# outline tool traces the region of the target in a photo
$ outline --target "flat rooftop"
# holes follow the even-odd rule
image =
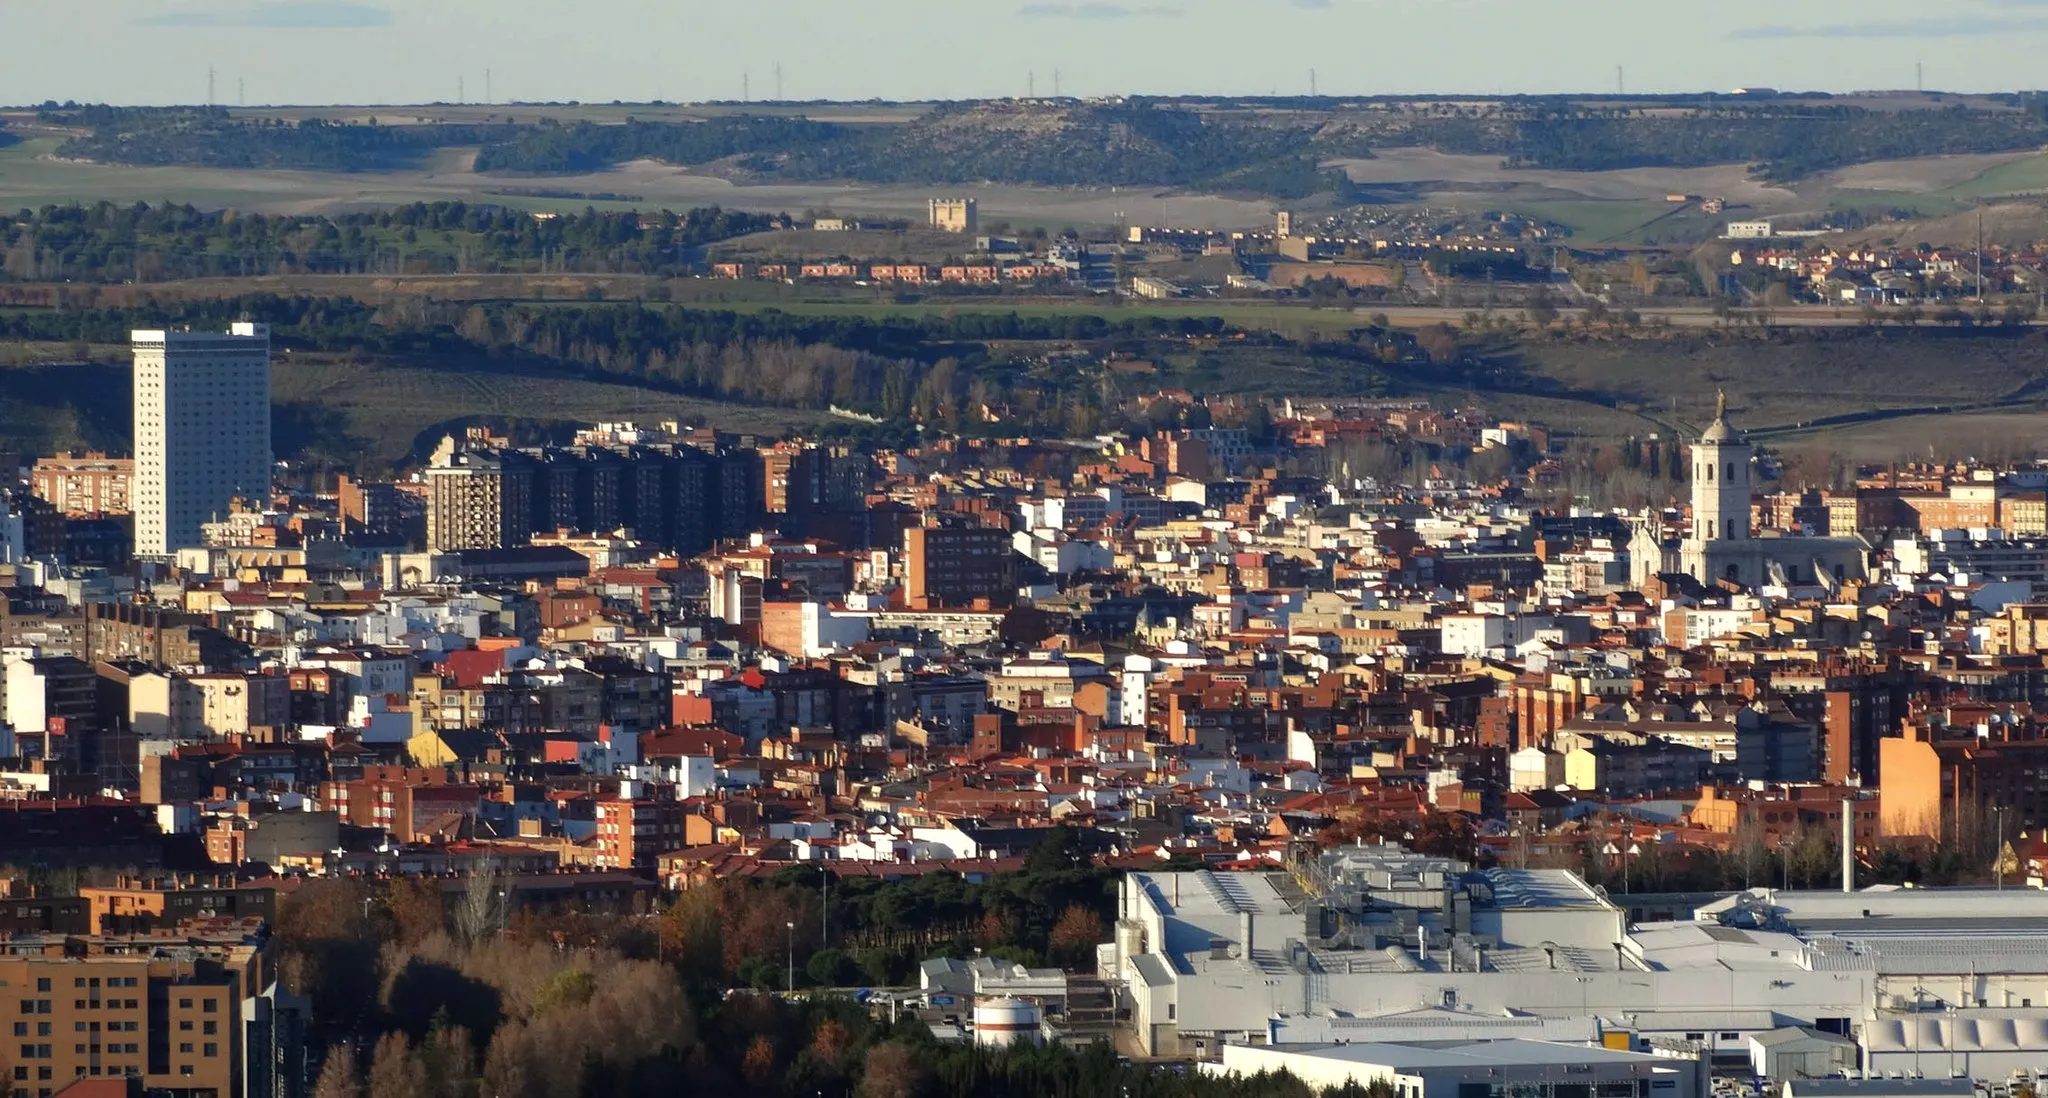
[[[1282,871],[1214,873],[1206,870],[1170,873],[1135,873],[1137,884],[1163,913],[1195,921],[1205,916],[1236,916],[1244,914],[1273,917],[1300,914],[1305,897],[1291,875]]]
[[[1994,920],[2013,919],[2038,920],[2048,928],[2048,891],[2014,887],[2005,889],[1983,888],[1932,889],[1874,888],[1856,892],[1755,889],[1721,898],[1696,909],[1695,918],[1707,922],[1733,910],[1747,897],[1801,930],[1845,925],[1870,926],[1872,920]]]
[[[1485,870],[1483,877],[1492,890],[1494,906],[1502,909],[1519,908],[1575,909],[1613,911],[1616,907],[1577,875],[1562,869],[1496,869]]]
[[[1691,1069],[1687,1062],[1592,1046],[1510,1038],[1495,1040],[1376,1042],[1275,1046],[1276,1051],[1341,1062],[1380,1065],[1404,1071],[1546,1065],[1595,1064],[1655,1065],[1672,1072]]]

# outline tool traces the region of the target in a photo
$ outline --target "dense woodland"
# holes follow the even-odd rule
[[[838,993],[787,999],[746,988],[781,987],[792,955],[801,987],[885,976],[900,985],[914,962],[930,956],[965,957],[974,946],[1033,959],[1061,951],[1084,969],[1111,913],[1115,874],[1091,863],[1063,830],[1030,857],[1024,870],[975,886],[947,873],[881,887],[863,880],[834,892],[823,924],[815,871],[792,870],[769,882],[713,881],[688,889],[659,914],[515,915],[500,908],[498,881],[482,874],[449,903],[434,880],[400,880],[383,891],[356,880],[307,881],[282,902],[275,942],[283,980],[314,1003],[314,1044],[322,1050],[317,1098],[623,1098],[648,1094],[859,1095],[863,1098],[1315,1098],[1305,1086],[1289,1077],[1220,1078],[1124,1065],[1107,1046],[990,1051],[935,1042],[927,1026],[908,1016],[893,1026]],[[1356,1088],[1336,1098],[1367,1098]]]
[[[314,119],[296,121],[235,119],[225,107],[180,107],[158,108],[96,106],[60,107],[46,103],[39,116],[47,123],[84,128],[87,132],[64,142],[57,151],[59,156],[118,164],[191,166],[233,169],[279,169],[353,172],[391,170],[414,167],[436,148],[474,145],[511,136],[513,126],[433,125],[429,126],[349,125]]]
[[[1740,98],[1590,106],[1559,98],[1510,98],[1504,101],[1344,104],[1329,100],[1242,101],[1220,107],[1136,98],[1116,103],[970,103],[942,105],[908,124],[849,124],[780,116],[734,115],[693,122],[630,120],[622,124],[566,123],[544,118],[476,124],[381,125],[247,119],[218,108],[45,107],[44,120],[85,130],[59,148],[62,155],[115,163],[376,171],[420,165],[435,148],[475,147],[481,172],[591,173],[638,158],[723,169],[749,178],[915,184],[987,182],[1055,186],[1151,185],[1298,199],[1318,192],[1350,191],[1341,174],[1321,167],[1329,159],[1372,156],[1372,149],[1424,145],[1450,153],[1498,156],[1512,166],[1574,170],[1740,163],[1767,180],[1786,181],[1854,163],[1888,158],[2017,150],[2048,144],[2048,110],[2031,98],[2008,106],[1882,110],[1815,101]]]
[[[672,275],[684,270],[692,248],[788,224],[788,219],[711,207],[653,214],[586,211],[543,220],[498,206],[446,201],[332,216],[247,214],[166,204],[47,206],[0,217],[0,281],[149,282],[173,279],[292,274],[367,273],[591,272]]]
[[[1405,144],[1429,145],[1447,153],[1500,155],[1510,166],[1590,171],[1649,166],[1692,167],[1736,163],[1749,165],[1755,176],[1782,183],[1851,164],[1895,158],[2028,149],[2048,142],[2048,120],[2040,111],[1930,110],[1878,111],[1842,106],[1747,106],[1653,115],[1632,111],[1563,111],[1525,116],[1472,114],[1462,117],[1417,120],[1405,126]]]

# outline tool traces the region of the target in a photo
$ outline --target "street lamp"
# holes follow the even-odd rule
[[[793,993],[794,979],[794,921],[787,921],[786,926],[788,934],[787,974],[786,979],[786,993]]]

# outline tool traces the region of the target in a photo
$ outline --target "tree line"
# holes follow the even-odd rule
[[[788,218],[709,207],[649,214],[589,210],[544,219],[496,205],[444,201],[406,205],[384,211],[328,215],[272,215],[200,210],[189,205],[49,205],[0,217],[0,281],[147,282],[171,279],[317,273],[438,273],[575,271],[674,275],[685,269],[690,248],[790,224]]]
[[[1315,1092],[1286,1075],[1227,1078],[1150,1069],[1121,1062],[1109,1046],[988,1049],[939,1042],[913,1014],[894,1022],[840,994],[787,998],[747,988],[781,984],[754,971],[795,961],[809,971],[882,919],[906,932],[946,925],[963,912],[999,916],[1008,939],[994,950],[1052,948],[1065,934],[1078,942],[1071,959],[1086,964],[1101,938],[1116,875],[1086,859],[1069,833],[1057,833],[1015,873],[972,886],[951,873],[867,889],[850,880],[827,911],[844,921],[821,943],[814,918],[793,935],[786,924],[816,911],[815,872],[794,869],[769,882],[710,881],[688,890],[662,913],[510,913],[497,874],[481,872],[450,902],[436,880],[400,879],[381,886],[355,879],[311,880],[281,899],[273,945],[283,983],[312,1000],[318,1098],[622,1098],[671,1093],[928,1098],[1069,1096],[1073,1098],[1316,1098]],[[967,941],[958,939],[911,954],[965,956]],[[1326,1098],[1385,1098],[1354,1086]],[[1064,902],[1063,914],[1041,928],[1035,921]],[[888,973],[900,985],[908,965]]]
[[[286,297],[266,294],[210,301],[0,312],[0,340],[88,344],[123,344],[130,330],[176,324],[216,327],[240,318],[267,322],[278,347],[318,353],[405,358],[431,369],[521,371],[590,376],[719,399],[816,409],[837,407],[903,423],[915,422],[955,430],[995,429],[996,408],[1006,429],[1025,426],[1084,436],[1124,423],[1125,401],[1094,356],[1032,358],[1029,345],[1075,343],[1106,349],[1154,350],[1229,331],[1219,318],[987,315],[863,318],[626,305],[559,306],[437,303],[413,299],[378,308],[347,298]]]

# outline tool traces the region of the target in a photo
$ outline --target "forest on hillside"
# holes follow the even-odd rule
[[[330,215],[262,215],[165,204],[47,206],[0,217],[0,282],[152,282],[173,279],[331,273],[523,273],[543,271],[675,275],[687,270],[688,249],[790,224],[782,217],[709,207],[655,214],[586,210],[545,219],[499,206],[442,200],[371,212]]]

